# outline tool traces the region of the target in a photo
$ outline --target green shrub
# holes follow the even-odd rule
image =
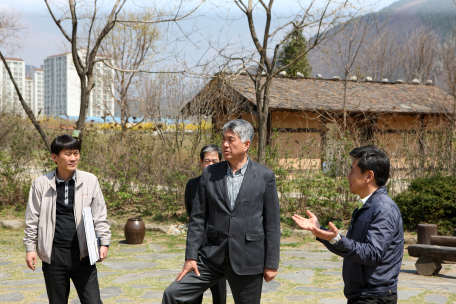
[[[411,230],[416,229],[418,224],[437,224],[440,234],[449,234],[456,226],[456,177],[451,176],[433,175],[435,176],[414,179],[409,186],[408,190],[396,196],[395,200],[402,214],[405,229]]]

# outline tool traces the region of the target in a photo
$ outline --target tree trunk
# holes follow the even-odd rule
[[[80,142],[82,147],[83,138],[84,134],[85,120],[87,116],[88,108],[90,97],[90,91],[88,86],[85,81],[85,76],[80,76],[81,80],[81,100],[79,117],[76,126],[77,130],[79,130],[79,135],[78,139]]]
[[[264,94],[261,94],[261,92],[257,92],[256,96],[257,102],[257,109],[259,126],[258,127],[258,163],[265,165],[266,163],[266,154],[268,131],[269,104],[270,82],[268,82],[264,88]]]

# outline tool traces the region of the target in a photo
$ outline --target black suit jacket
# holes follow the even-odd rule
[[[197,199],[198,186],[201,178],[201,176],[188,180],[185,191],[185,205],[188,216],[190,217],[194,200]]]
[[[216,266],[220,266],[228,253],[234,272],[240,275],[249,275],[262,273],[265,268],[278,269],[280,252],[280,211],[275,176],[271,170],[249,159],[248,166],[236,201],[232,211],[229,205],[227,186],[227,169],[229,164],[225,161],[206,167],[203,172],[198,188],[198,199],[194,200],[188,230],[186,252],[186,259],[192,259],[197,260],[198,252],[211,263]],[[205,233],[208,239],[202,244]]]

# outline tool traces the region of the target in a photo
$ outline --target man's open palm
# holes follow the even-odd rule
[[[308,216],[309,214],[309,218],[307,219],[301,216],[296,214],[292,217],[298,226],[305,230],[311,231],[315,228],[320,228],[320,225],[318,219],[313,213],[308,210],[307,211]]]
[[[291,218],[296,222],[298,226],[305,230],[311,231],[313,235],[317,237],[328,241],[338,236],[339,234],[337,227],[331,222],[328,224],[331,230],[326,230],[320,229],[320,225],[317,217],[311,212],[307,209],[307,214],[310,215],[308,219],[302,217],[296,214]]]

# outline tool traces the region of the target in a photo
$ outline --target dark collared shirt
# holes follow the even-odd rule
[[[74,211],[75,180],[74,176],[67,181],[59,180],[55,175],[57,196],[56,203],[56,223],[53,244],[54,247],[67,248],[79,247],[75,222]]]

